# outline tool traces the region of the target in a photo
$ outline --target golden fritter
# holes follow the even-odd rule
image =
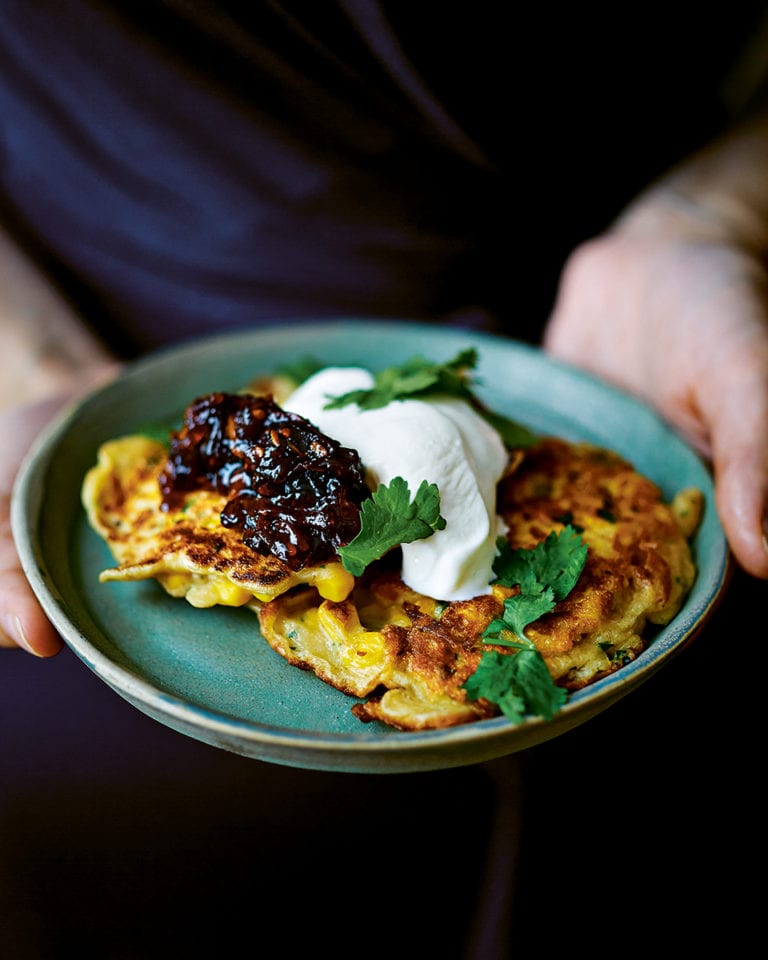
[[[508,526],[507,540],[512,548],[531,548],[567,525],[578,530],[589,549],[584,569],[573,591],[552,611],[530,625],[525,634],[538,648],[554,681],[567,690],[578,690],[636,658],[648,642],[648,625],[665,625],[677,613],[696,576],[689,541],[700,520],[703,501],[699,490],[682,490],[668,506],[657,487],[616,454],[588,445],[546,438],[525,451],[498,487],[498,510]],[[365,701],[352,709],[363,720],[378,720],[404,730],[446,727],[493,715],[497,708],[485,700],[468,700],[463,685],[476,668],[485,649],[508,653],[508,648],[482,642],[482,633],[492,620],[502,615],[504,600],[516,590],[495,585],[487,596],[444,604],[412,592],[389,570],[369,568],[348,599],[340,603],[324,602],[310,589],[281,597],[258,607],[262,632],[272,647],[294,664],[312,670],[325,681]]]
[[[323,598],[334,600],[344,599],[355,582],[338,560],[294,571],[274,556],[258,554],[244,544],[240,531],[223,527],[220,517],[227,500],[223,494],[201,488],[189,491],[175,509],[163,510],[159,478],[167,462],[166,446],[145,436],[134,435],[107,442],[100,448],[96,465],[86,475],[81,496],[91,525],[106,541],[119,566],[102,571],[101,581],[129,581],[155,578],[172,597],[183,597],[196,608],[216,605],[240,606],[256,598],[264,602],[300,584],[311,584]]]
[[[580,531],[589,548],[585,568],[574,590],[555,610],[530,627],[528,633],[545,658],[554,678],[570,689],[577,689],[632,659],[645,647],[642,635],[647,623],[664,626],[678,611],[696,576],[689,541],[700,521],[704,501],[699,490],[687,489],[679,492],[670,505],[665,503],[657,486],[614,453],[585,444],[572,445],[551,438],[528,452],[519,469],[500,486],[498,508],[508,525],[507,539],[513,547],[531,547],[550,531],[568,523]]]
[[[400,580],[397,549],[353,579],[334,554],[321,562],[291,563],[250,546],[241,529],[223,523],[237,496],[256,494],[263,488],[223,490],[219,480],[240,475],[255,455],[269,462],[269,477],[291,473],[292,465],[273,461],[282,447],[302,444],[308,453],[327,460],[327,438],[294,432],[293,420],[271,420],[247,400],[214,395],[193,407],[170,455],[165,445],[145,436],[127,436],[104,443],[83,484],[82,497],[91,525],[107,541],[117,565],[100,573],[101,581],[157,580],[168,593],[198,607],[248,605],[257,614],[263,637],[279,655],[360,701],[351,708],[362,721],[377,720],[402,730],[443,728],[494,716],[500,708],[486,699],[470,699],[464,687],[488,649],[509,655],[510,648],[482,640],[484,630],[504,611],[504,601],[517,593],[517,586],[489,585],[489,593],[467,600],[446,602],[416,593]],[[564,690],[578,690],[636,658],[649,641],[651,627],[667,624],[679,610],[696,576],[689,542],[699,523],[704,500],[697,490],[683,490],[667,505],[658,487],[615,453],[593,446],[546,437],[528,448],[511,452],[509,466],[498,487],[497,510],[506,525],[506,540],[512,550],[534,548],[555,531],[577,530],[588,548],[584,568],[574,588],[553,610],[529,624],[524,633],[541,655],[552,680]],[[212,455],[211,435],[194,432],[211,426],[200,411],[230,411],[215,422],[226,457]],[[285,488],[295,500],[295,483],[319,482],[306,463]],[[246,434],[264,416],[266,442],[245,443]],[[175,461],[183,482],[167,497],[169,471]],[[270,528],[264,523],[245,530],[264,539]],[[189,472],[190,462],[205,458],[205,468]],[[351,451],[333,449],[346,464]]]

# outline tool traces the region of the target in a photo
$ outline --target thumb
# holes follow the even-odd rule
[[[58,653],[63,646],[63,642],[41,609],[29,585],[18,561],[12,539],[6,535],[7,510],[3,508],[0,512],[0,586],[0,647],[18,646],[40,657],[47,657]]]
[[[0,433],[3,437],[3,445],[0,451],[0,647],[18,646],[38,656],[45,657],[52,656],[61,650],[63,642],[41,609],[22,569],[11,529],[10,514],[11,497],[14,480],[23,457],[35,436],[63,405],[64,400],[60,397],[27,406],[5,410],[0,413]]]

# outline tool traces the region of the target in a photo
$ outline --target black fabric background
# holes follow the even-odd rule
[[[552,301],[560,268],[571,247],[605,227],[636,191],[728,121],[724,84],[759,21],[762,4],[745,3],[729,9],[651,2],[613,16],[601,5],[515,5],[508,20],[505,4],[374,3],[369,0],[312,3],[96,3],[89,0],[44,0],[39,4],[6,3],[0,32],[0,210],[93,324],[127,356],[157,345],[232,327],[332,315],[435,319],[477,316],[518,338],[536,341]],[[391,55],[393,37],[403,61]]]

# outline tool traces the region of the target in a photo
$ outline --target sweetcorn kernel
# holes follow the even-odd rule
[[[252,594],[247,590],[228,580],[224,580],[216,584],[215,592],[217,597],[217,602],[226,606],[241,606],[252,599]]]
[[[312,582],[322,598],[334,602],[341,602],[349,596],[355,584],[354,577],[346,571],[340,562],[333,562],[313,570]]]
[[[317,610],[318,625],[333,642],[340,645],[347,645],[350,635],[361,630],[361,626],[355,608],[350,604],[340,608],[324,601]],[[342,608],[346,616],[343,620],[340,614]]]
[[[363,631],[353,634],[347,641],[342,658],[342,663],[347,667],[369,667],[382,661],[385,655],[382,633]]]
[[[184,597],[189,589],[192,582],[192,577],[189,573],[174,573],[160,574],[157,578],[163,587],[171,596],[178,597]]]
[[[335,605],[324,601],[317,610],[317,619],[318,625],[333,644],[340,648],[342,664],[346,667],[357,668],[369,667],[383,661],[385,654],[382,634],[374,631],[369,631],[362,628],[355,607],[351,604]]]

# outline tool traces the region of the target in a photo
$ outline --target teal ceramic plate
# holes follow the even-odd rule
[[[467,765],[512,753],[557,736],[604,710],[643,682],[689,641],[707,617],[726,580],[728,549],[716,515],[710,474],[694,453],[644,405],[572,369],[555,363],[538,350],[497,336],[418,324],[360,320],[283,325],[196,342],[155,354],[129,367],[123,376],[66,412],[40,438],[19,476],[12,509],[13,527],[25,572],[49,618],[78,657],[119,695],[156,720],[198,740],[250,757],[297,767],[356,772],[407,772]],[[696,485],[706,493],[706,511],[694,544],[699,576],[681,613],[654,637],[646,652],[616,674],[574,695],[552,723],[533,718],[518,726],[499,718],[440,731],[406,733],[358,721],[349,710],[354,701],[305,672],[287,665],[261,638],[254,613],[240,609],[199,610],[166,595],[155,582],[99,584],[98,572],[113,562],[103,542],[89,529],[80,502],[80,485],[102,442],[161,419],[175,424],[191,399],[206,392],[236,390],[257,375],[309,355],[330,363],[364,363],[374,369],[400,362],[417,353],[442,361],[471,345],[479,350],[478,393],[489,406],[539,431],[603,444],[621,453],[658,483],[668,498],[683,486]]]

